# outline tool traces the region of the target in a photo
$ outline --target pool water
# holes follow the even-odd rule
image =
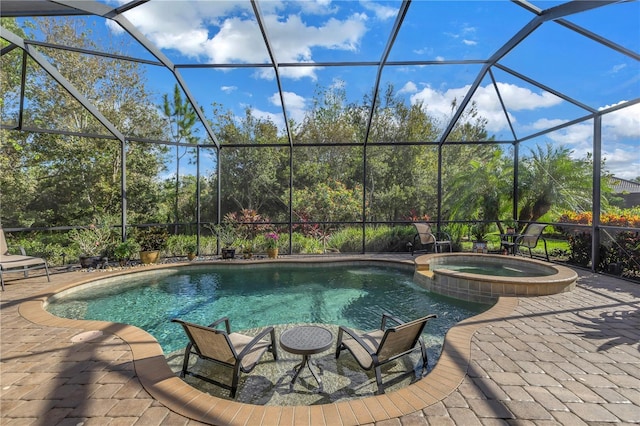
[[[445,269],[465,273],[496,276],[517,277],[537,277],[550,275],[551,273],[541,269],[524,265],[518,265],[518,266],[485,262],[473,262],[465,261],[458,263],[441,263],[432,265],[432,270]]]
[[[298,323],[314,323],[344,325],[357,330],[371,330],[379,327],[382,312],[386,312],[408,321],[433,313],[439,317],[429,322],[424,335],[429,351],[430,364],[437,362],[446,331],[458,322],[486,310],[488,305],[460,301],[431,293],[412,282],[413,272],[406,268],[370,266],[336,265],[311,266],[255,264],[249,265],[184,267],[168,270],[162,273],[149,272],[119,277],[99,285],[73,291],[51,301],[46,310],[57,316],[74,319],[101,320],[130,324],[142,328],[157,339],[166,354],[183,349],[188,342],[180,325],[170,321],[175,318],[206,325],[223,316],[230,317],[232,332],[272,325]]]

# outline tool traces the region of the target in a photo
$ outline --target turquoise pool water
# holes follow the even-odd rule
[[[319,323],[341,325],[360,330],[378,329],[382,312],[387,312],[407,321],[432,313],[438,314],[438,318],[427,325],[424,336],[429,349],[429,363],[437,361],[446,330],[458,322],[485,310],[490,306],[460,301],[430,293],[413,283],[411,270],[395,267],[331,265],[313,266],[255,264],[249,265],[206,266],[177,268],[160,273],[144,273],[125,276],[100,285],[74,291],[48,303],[47,310],[55,315],[66,318],[113,321],[138,326],[157,338],[166,354],[184,348],[187,340],[180,326],[169,321],[174,317],[206,325],[223,316],[230,316],[232,331],[289,323]]]
[[[551,275],[550,271],[526,265],[513,265],[496,263],[492,263],[486,260],[481,262],[470,262],[466,260],[457,262],[456,259],[448,259],[446,263],[436,263],[432,265],[432,270],[445,269],[460,272],[495,276],[518,277],[538,277]]]

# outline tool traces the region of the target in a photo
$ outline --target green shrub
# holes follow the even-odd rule
[[[348,253],[359,252],[362,250],[361,237],[361,231],[359,228],[349,227],[338,231],[330,235],[327,241],[326,248],[337,250],[342,253]]]
[[[190,252],[195,252],[197,236],[193,235],[172,235],[168,237],[166,245],[166,254],[174,257],[179,256],[183,256]]]
[[[296,232],[292,234],[292,253],[303,254],[323,254],[323,246],[322,242],[318,239],[313,237],[302,235],[304,234]]]
[[[130,238],[126,241],[120,243],[116,245],[113,251],[113,256],[116,260],[123,261],[129,260],[135,257],[136,254],[140,251],[140,247],[135,240]]]

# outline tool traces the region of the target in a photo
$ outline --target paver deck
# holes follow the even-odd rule
[[[640,285],[579,270],[580,279],[574,292],[531,298],[503,298],[493,312],[469,319],[449,333],[440,362],[427,377],[402,390],[361,400],[307,407],[265,407],[241,404],[208,396],[185,384],[169,372],[163,357],[158,357],[159,344],[135,328],[94,321],[81,323],[55,318],[42,310],[40,299],[52,288],[93,278],[102,273],[70,272],[52,274],[52,283],[34,272],[29,279],[7,279],[7,290],[0,295],[0,423],[4,425],[147,425],[242,424],[332,425],[371,424],[388,426],[403,425],[488,425],[497,424],[574,425],[629,424],[640,423]]]

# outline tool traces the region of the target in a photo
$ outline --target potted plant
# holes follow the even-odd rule
[[[472,235],[474,240],[472,250],[475,253],[487,253],[488,249],[487,234],[487,224],[483,222],[477,222],[472,228]]]
[[[115,259],[119,262],[120,266],[125,266],[131,259],[135,253],[140,251],[140,248],[137,242],[134,239],[130,238],[118,244],[114,249],[114,255]]]
[[[265,234],[265,238],[267,249],[267,253],[269,258],[277,258],[278,254],[278,244],[279,236],[277,232],[273,231]]]
[[[252,258],[254,250],[254,245],[253,241],[249,240],[244,240],[244,241],[241,246],[242,253],[244,259],[248,259]]]
[[[221,253],[223,259],[231,259],[235,257],[235,248],[233,247],[236,237],[236,230],[234,225],[230,223],[226,222],[214,226],[213,230],[222,245]]]
[[[504,223],[505,227],[505,234],[511,235],[516,233],[516,223],[514,220],[510,219],[508,220],[501,221]]]
[[[191,261],[197,257],[197,246],[196,242],[188,242],[185,246],[185,248],[187,255],[188,260]]]
[[[157,263],[159,260],[161,250],[165,248],[168,237],[168,233],[164,228],[154,226],[138,230],[136,234],[136,240],[140,246],[140,259],[143,264],[148,264]]]
[[[105,252],[108,248],[111,242],[111,228],[104,222],[98,225],[92,224],[86,227],[79,229],[74,229],[69,232],[69,237],[79,249],[80,253],[79,257],[79,261],[82,268],[97,268],[102,261]]]

